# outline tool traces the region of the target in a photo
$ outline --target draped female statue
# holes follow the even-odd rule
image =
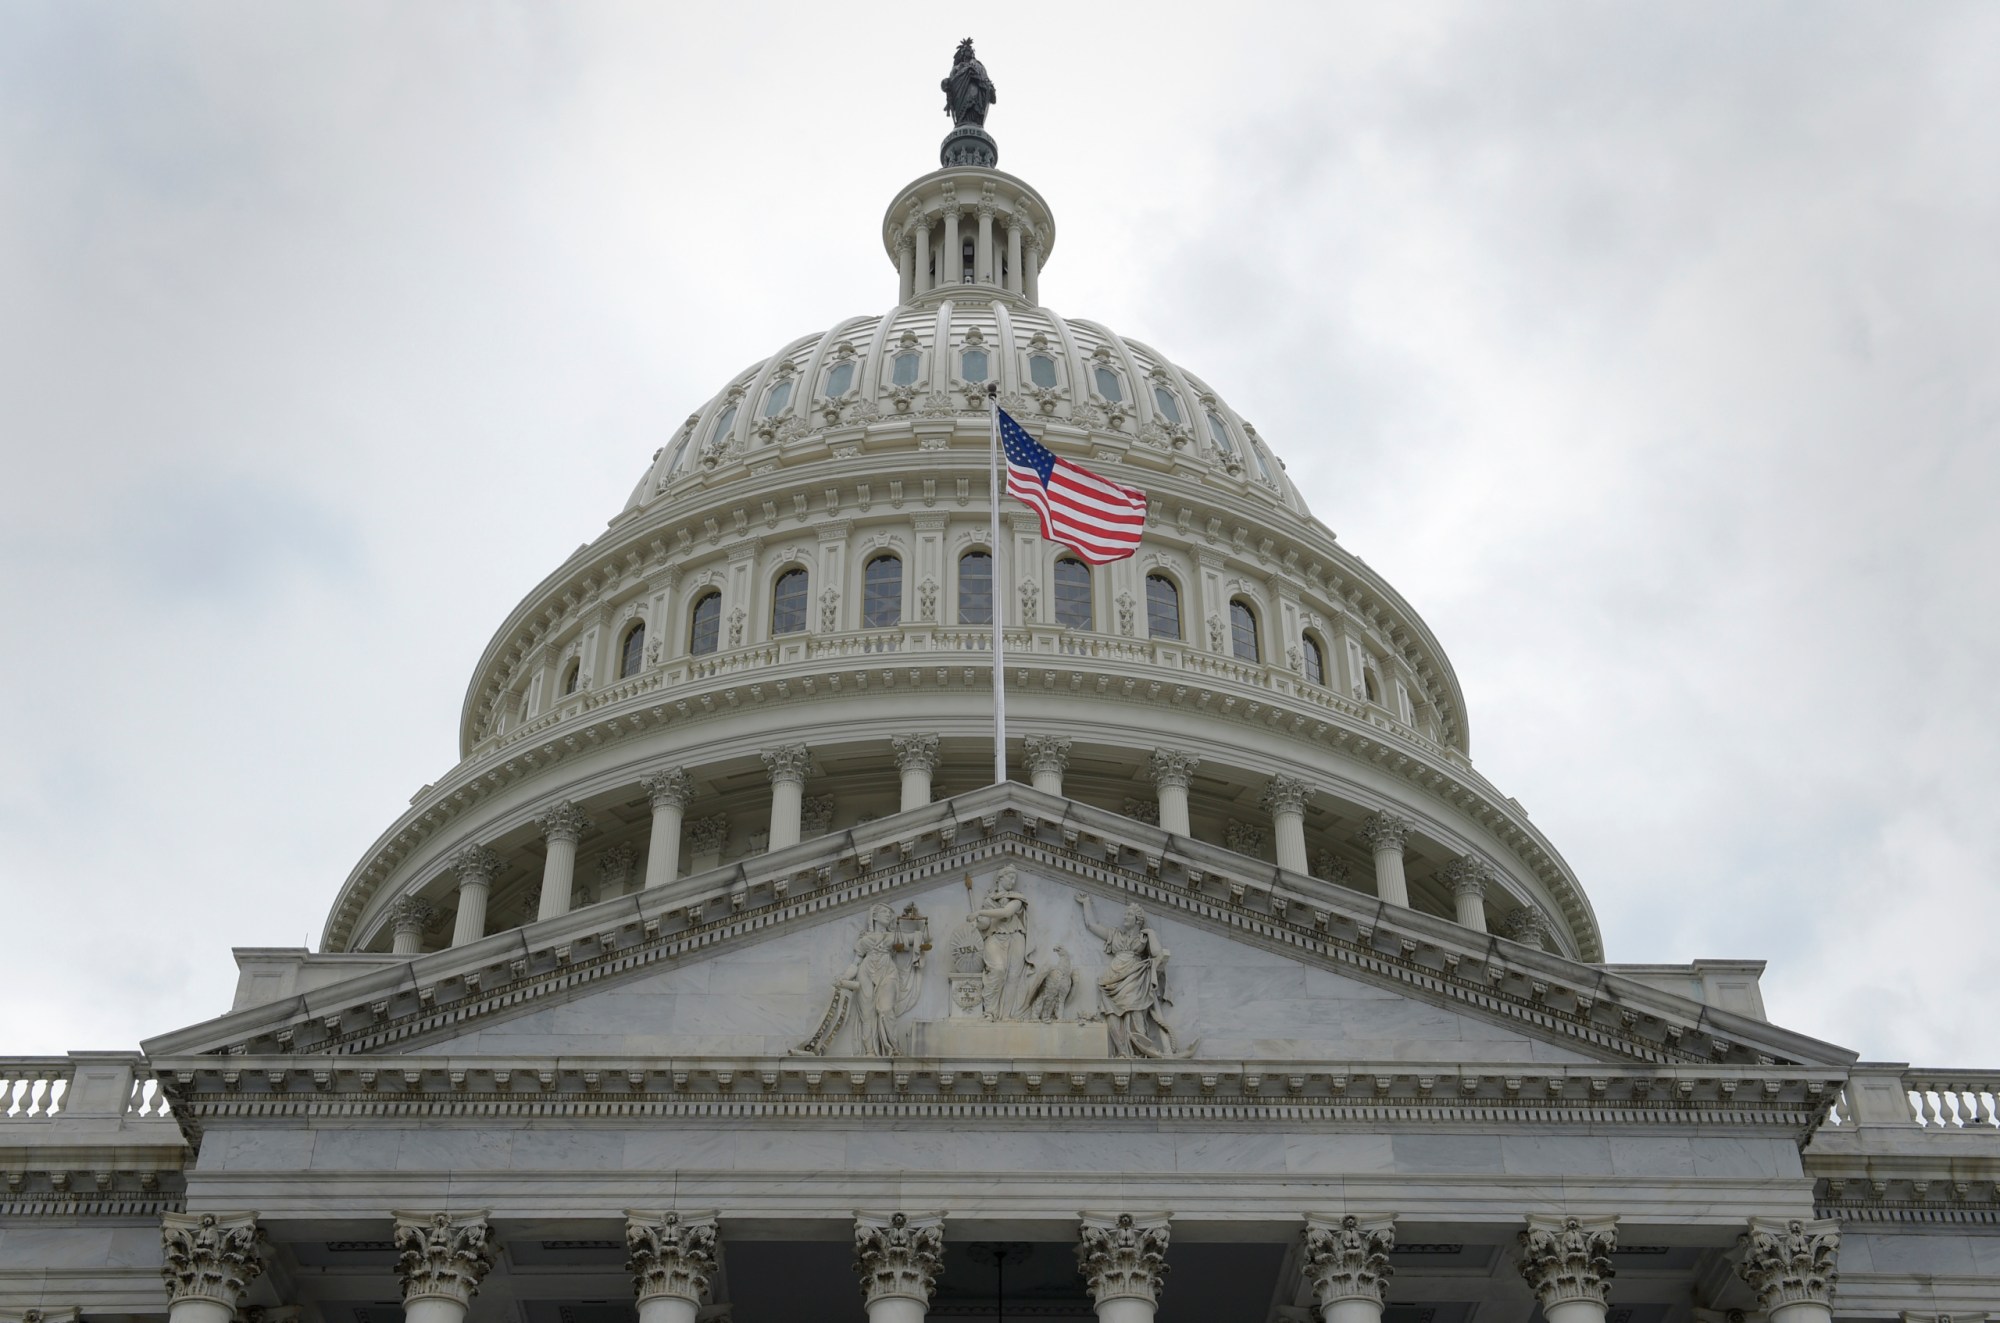
[[[997,92],[983,65],[975,56],[972,38],[965,38],[955,52],[953,70],[941,83],[941,89],[946,95],[945,112],[953,117],[955,126],[983,126],[988,108],[997,102]]]
[[[1138,905],[1127,905],[1122,922],[1113,928],[1096,923],[1089,896],[1077,894],[1085,927],[1102,942],[1110,962],[1098,980],[1100,1009],[1107,1023],[1113,1055],[1123,1057],[1137,1056],[1154,1058],[1187,1056],[1193,1046],[1176,1052],[1171,1031],[1165,1020],[1166,1008],[1172,1004],[1167,992],[1166,967],[1170,955]]]

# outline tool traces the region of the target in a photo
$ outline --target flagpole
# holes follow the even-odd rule
[[[989,383],[987,389],[989,408],[989,485],[991,501],[992,589],[993,684],[995,733],[994,746],[994,784],[1004,784],[1007,779],[1007,760],[1005,722],[1003,642],[1005,596],[1002,586],[1002,553],[1000,529],[1000,505],[999,414],[997,400],[997,384]]]

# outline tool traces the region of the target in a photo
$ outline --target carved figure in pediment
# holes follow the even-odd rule
[[[1166,970],[1171,953],[1166,949],[1140,906],[1127,905],[1122,920],[1115,926],[1097,924],[1089,896],[1077,894],[1085,928],[1102,942],[1110,961],[1098,980],[1100,1011],[1107,1023],[1113,1056],[1125,1057],[1171,1058],[1192,1055],[1193,1045],[1177,1051],[1166,1014],[1172,1002],[1168,994]]]
[[[998,1021],[1018,1021],[1026,1018],[1029,1001],[1028,977],[1031,972],[1026,922],[1028,901],[1017,888],[1018,874],[1011,865],[1000,869],[985,900],[971,918],[982,937],[983,978],[982,985],[982,1008],[986,1019]]]
[[[1075,983],[1075,970],[1069,955],[1064,947],[1058,945],[1053,948],[1058,961],[1054,966],[1035,975],[1028,987],[1029,1017],[1039,1022],[1050,1023],[1060,1020]]]
[[[899,914],[888,905],[872,906],[866,927],[853,944],[854,959],[836,981],[826,1013],[812,1037],[793,1050],[795,1054],[823,1056],[836,1035],[851,1017],[854,1023],[857,1055],[887,1057],[902,1054],[897,1021],[917,1004],[925,955],[931,947],[927,919],[910,904]]]

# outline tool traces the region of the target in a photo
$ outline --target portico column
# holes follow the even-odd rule
[[[1303,1237],[1304,1276],[1313,1289],[1323,1323],[1380,1323],[1392,1269],[1388,1257],[1395,1244],[1394,1217],[1346,1215],[1338,1218],[1308,1215]]]
[[[1616,1246],[1615,1218],[1584,1219],[1531,1214],[1526,1217],[1527,1227],[1518,1237],[1522,1253],[1520,1270],[1537,1298],[1547,1323],[1604,1323],[1607,1314],[1610,1279],[1614,1276],[1610,1257]]]
[[[254,1213],[227,1214],[166,1212],[162,1216],[162,1276],[169,1298],[169,1323],[231,1323],[245,1291],[263,1272],[260,1249],[264,1236]]]
[[[707,1299],[716,1262],[717,1230],[715,1213],[688,1214],[627,1210],[626,1239],[629,1257],[626,1268],[633,1273],[639,1323],[696,1323],[700,1306]]]
[[[942,1212],[914,1217],[899,1212],[885,1217],[857,1212],[855,1226],[855,1261],[869,1323],[923,1323],[942,1262]]]
[[[1409,904],[1408,890],[1404,866],[1404,847],[1411,827],[1407,821],[1391,813],[1377,812],[1364,821],[1361,832],[1373,849],[1378,898],[1385,902],[1407,908]]]
[[[468,1214],[393,1212],[393,1241],[396,1247],[406,1323],[462,1323],[472,1298],[494,1263],[494,1252],[485,1210]]]
[[[1022,292],[1022,255],[1021,228],[1018,218],[1010,217],[1007,223],[1007,266],[1005,288],[1011,292],[1018,294]]]
[[[1163,1259],[1169,1243],[1169,1226],[1166,1214],[1143,1216],[1124,1214],[1108,1217],[1085,1214],[1080,1229],[1080,1242],[1077,1250],[1079,1274],[1085,1279],[1100,1323],[1152,1323],[1168,1266]]]
[[[1029,735],[1024,737],[1023,743],[1033,788],[1038,791],[1057,796],[1063,795],[1063,778],[1072,742],[1068,737]]]
[[[959,227],[960,216],[956,207],[948,207],[944,214],[944,226],[943,249],[940,254],[939,271],[939,283],[951,287],[963,282],[963,258]]]
[[[416,896],[403,896],[393,903],[390,911],[393,933],[392,955],[415,955],[421,952],[423,931],[435,916],[435,908],[428,902]]]
[[[464,847],[453,856],[451,866],[458,874],[458,898],[452,946],[461,946],[480,940],[485,934],[487,903],[490,886],[500,867],[498,857],[490,850],[475,844]]]
[[[1486,867],[1478,860],[1468,855],[1452,860],[1443,871],[1443,878],[1455,897],[1457,923],[1471,930],[1482,933],[1487,931],[1484,901],[1488,874]]]
[[[649,794],[652,807],[651,835],[649,840],[645,884],[648,888],[666,885],[676,880],[680,864],[682,827],[686,807],[692,797],[693,789],[691,779],[681,767],[670,767],[642,780],[641,785]]]
[[[932,798],[932,776],[940,760],[938,734],[897,736],[892,739],[892,747],[901,778],[901,810],[906,812],[929,804]]]
[[[1278,866],[1287,871],[1304,874],[1310,871],[1304,831],[1304,809],[1316,791],[1302,780],[1284,775],[1273,776],[1262,796],[1262,805],[1271,814]]]
[[[1188,789],[1193,771],[1200,761],[1195,755],[1179,750],[1156,749],[1151,757],[1151,772],[1157,790],[1160,828],[1170,833],[1183,836],[1191,835],[1188,801]]]
[[[1840,1237],[1838,1221],[1831,1219],[1788,1219],[1753,1217],[1738,1243],[1742,1256],[1737,1268],[1740,1275],[1756,1294],[1769,1323],[1829,1323]]]
[[[801,837],[803,786],[810,762],[806,745],[798,744],[761,752],[760,756],[767,768],[772,786],[772,797],[767,849],[777,850],[797,843]]]
[[[577,846],[581,836],[592,824],[590,819],[568,801],[562,801],[538,820],[545,835],[547,846],[537,921],[566,914],[570,908]]]

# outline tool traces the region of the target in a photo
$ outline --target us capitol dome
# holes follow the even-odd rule
[[[1049,202],[999,165],[985,121],[997,89],[967,40],[942,86],[953,124],[935,169],[898,191],[882,216],[885,308],[774,347],[673,426],[603,533],[534,586],[494,632],[466,688],[457,764],[421,790],[339,884],[318,950],[241,947],[233,1006],[129,1050],[0,1060],[0,1323],[642,1323],[1092,1319],[1105,1323],[1796,1323],[2000,1319],[2000,1072],[1874,1063],[1768,1020],[1757,959],[1611,964],[1581,884],[1518,804],[1474,770],[1463,694],[1442,645],[1411,606],[1307,508],[1273,445],[1201,375],[1141,341],[1043,303],[1057,229]],[[1008,498],[995,542],[990,471],[993,400],[1057,456],[1147,495],[1136,553],[1093,565]],[[995,684],[1007,703],[1006,778],[995,778]]]

